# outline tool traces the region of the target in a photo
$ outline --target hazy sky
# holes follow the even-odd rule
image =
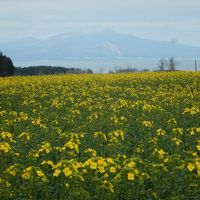
[[[127,33],[146,38],[164,40],[170,40],[175,37],[178,41],[178,42],[200,46],[200,0],[0,0],[0,42],[12,40],[19,38],[32,36],[40,38],[44,38],[52,35],[61,34],[66,34],[76,32],[83,32],[100,31],[106,29],[111,29],[118,32]]]

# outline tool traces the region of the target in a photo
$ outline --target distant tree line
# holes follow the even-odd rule
[[[14,75],[15,69],[15,68],[11,59],[8,57],[2,54],[4,53],[0,52],[0,76],[2,77]]]
[[[20,67],[15,67],[13,64],[12,60],[1,52],[0,53],[0,76],[4,77],[6,76],[19,75],[23,76],[40,75],[63,74],[93,74],[93,71],[90,69],[70,68],[61,67],[57,66],[40,66]],[[178,63],[173,56],[169,59],[160,58],[158,65],[159,71],[175,71],[178,64]],[[126,67],[128,68],[123,69],[119,69],[114,71],[109,71],[109,73],[125,73],[144,72],[149,72],[149,69],[144,69],[140,70],[136,68]]]
[[[29,76],[34,75],[42,75],[61,74],[93,74],[93,71],[90,69],[70,68],[68,68],[56,66],[40,66],[22,67],[15,67],[13,64],[12,60],[8,57],[6,56],[0,51],[0,76],[2,77],[16,75],[26,76],[29,75]]]
[[[141,70],[136,68],[132,68],[128,67],[129,68],[120,69],[113,71],[109,71],[109,73],[128,73],[143,72],[149,72],[149,69],[141,69]]]
[[[93,74],[93,71],[90,69],[86,69],[86,70],[78,68],[68,68],[56,66],[32,66],[28,67],[16,67],[15,70],[15,75],[27,76],[36,75],[43,75],[60,74]]]

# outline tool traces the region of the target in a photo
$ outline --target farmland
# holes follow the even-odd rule
[[[189,199],[196,200],[200,198],[200,72],[154,72],[147,73],[97,75],[65,75],[21,77],[0,78],[0,199],[62,199],[106,200],[171,199]]]

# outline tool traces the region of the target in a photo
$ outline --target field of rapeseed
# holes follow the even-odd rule
[[[147,73],[111,75],[71,75],[49,76],[0,78],[0,199],[29,199],[110,200],[174,199],[200,200],[200,73],[184,72],[170,72],[168,73]]]

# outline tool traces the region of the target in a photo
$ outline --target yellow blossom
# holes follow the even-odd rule
[[[55,169],[54,174],[53,172],[53,176],[58,177],[61,172],[61,170],[59,169]]]
[[[107,161],[112,164],[114,163],[113,159],[112,158],[108,158]]]
[[[194,107],[189,108],[185,108],[183,112],[183,114],[189,114],[193,116],[194,115],[198,114],[200,111],[200,109],[199,108],[194,106]]]
[[[160,158],[164,158],[162,157],[167,154],[163,149],[161,149],[157,151],[159,155]]]
[[[7,169],[6,169],[4,173],[11,174],[9,175],[15,176],[17,172],[16,167],[16,165],[13,165],[11,166]]]
[[[189,163],[187,166],[187,169],[191,172],[195,169],[195,165],[193,163]]]
[[[149,127],[150,128],[154,126],[153,122],[149,121],[143,121],[142,124],[144,127]]]
[[[136,178],[135,177],[134,173],[128,173],[127,176],[128,180],[132,181]]]
[[[128,166],[126,167],[133,168],[135,166],[135,162],[133,161],[132,161],[126,165]]]
[[[98,168],[98,169],[100,173],[105,173],[105,168],[101,166],[99,167]]]
[[[10,151],[11,149],[11,147],[9,143],[5,142],[0,142],[0,151],[4,151],[4,153],[6,153]]]
[[[25,179],[30,179],[31,178],[32,168],[30,165],[29,167],[28,167],[23,171],[22,178]]]
[[[105,163],[104,159],[100,159],[97,161],[98,165],[104,165]]]
[[[3,139],[4,139],[8,138],[11,142],[15,142],[13,139],[13,135],[9,132],[3,132],[0,134]]]
[[[62,166],[62,162],[58,162],[57,164],[52,167],[55,169],[60,168]]]
[[[195,161],[195,163],[197,170],[199,170],[200,172],[200,161]]]
[[[157,131],[157,135],[160,136],[162,136],[166,134],[166,132],[162,129],[158,129]]]
[[[47,177],[45,175],[42,171],[43,170],[36,170],[36,172],[39,178],[41,178],[42,181],[47,181]]]
[[[176,145],[180,145],[182,142],[180,139],[176,138],[172,138],[171,141],[173,141]]]
[[[114,167],[110,167],[110,172],[112,173],[116,173],[116,168]]]
[[[90,164],[90,169],[96,169],[97,167],[97,163],[93,162]]]
[[[46,164],[52,167],[54,167],[54,163],[52,161],[48,160],[49,161],[44,161],[40,164],[45,165]]]
[[[65,167],[63,170],[63,171],[65,175],[65,176],[69,176],[72,175],[72,172],[70,168],[69,167]]]

